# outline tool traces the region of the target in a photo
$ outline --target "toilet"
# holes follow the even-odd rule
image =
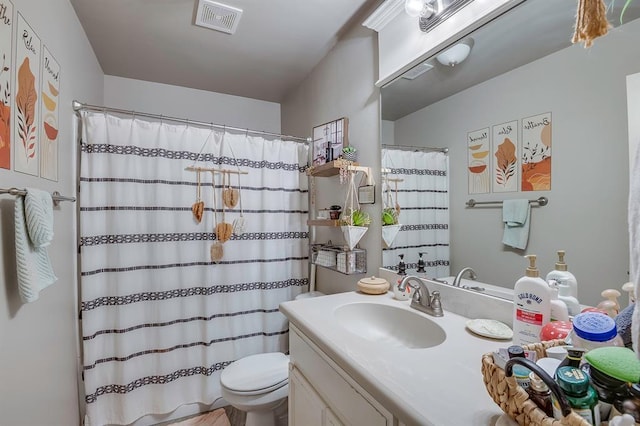
[[[222,397],[232,406],[247,413],[246,426],[276,426],[276,410],[287,403],[288,391],[288,372],[289,356],[279,352],[272,352],[247,356],[232,363],[222,371],[220,378]],[[300,294],[296,299],[322,296],[323,293],[316,291]]]
[[[282,352],[274,352],[248,356],[234,362],[223,370],[220,377],[222,396],[232,406],[247,413],[246,426],[275,426],[275,410],[282,404],[286,404],[288,393],[288,369],[289,357]]]

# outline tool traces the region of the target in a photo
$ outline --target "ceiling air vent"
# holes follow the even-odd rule
[[[198,6],[195,24],[199,26],[231,34],[234,34],[236,30],[242,13],[242,9],[237,8],[220,3],[208,0],[200,0]]]
[[[415,67],[404,73],[401,77],[409,80],[413,80],[414,79],[433,68],[433,65],[425,62],[415,66]]]

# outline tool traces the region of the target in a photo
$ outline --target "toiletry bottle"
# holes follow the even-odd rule
[[[526,390],[530,385],[530,379],[529,374],[532,372],[527,368],[516,363],[513,367],[513,374],[518,384],[519,385]],[[509,358],[510,359],[518,357],[526,358],[524,350],[521,346],[517,345],[511,345],[507,350]]]
[[[406,275],[406,265],[403,260],[404,256],[404,254],[397,255],[401,258],[398,265],[398,275]]]
[[[563,250],[557,250],[558,262],[555,263],[555,269],[549,272],[546,277],[546,281],[548,282],[551,280],[557,281],[559,286],[564,285],[569,285],[569,295],[577,299],[578,299],[577,290],[577,281],[575,277],[572,273],[567,270],[567,265],[564,261],[565,251]]]
[[[558,367],[558,368],[566,366],[570,366],[575,368],[579,368],[582,361],[582,356],[586,351],[581,348],[567,347],[567,355],[564,360],[562,360]]]
[[[423,254],[427,254],[425,253],[421,252],[417,254],[419,254],[419,258],[417,264],[417,273],[425,273],[425,262],[423,258],[422,257]]]
[[[558,291],[558,299],[562,301],[566,304],[568,311],[568,315],[573,316],[578,315],[581,311],[580,303],[575,297],[571,296],[571,289],[568,283],[561,283],[554,280],[550,280],[549,284],[555,283],[557,287]]]
[[[530,380],[530,384],[527,391],[531,400],[536,403],[541,410],[544,411],[547,416],[553,417],[553,408],[550,388],[534,373],[532,371],[529,376]]]
[[[587,421],[591,425],[600,426],[600,413],[598,397],[596,392],[590,385],[589,378],[581,369],[567,366],[563,367],[559,367],[556,373],[556,379],[559,386],[562,389],[574,412]],[[554,418],[559,420],[563,418],[558,402],[554,396],[553,403]]]
[[[536,255],[527,255],[530,265],[526,270],[526,274],[516,282],[514,288],[513,339],[513,343],[517,345],[524,345],[538,342],[542,327],[550,321],[551,313],[551,291],[548,285],[543,279],[539,277],[539,271],[536,267]]]
[[[559,299],[558,285],[556,281],[553,280],[549,282],[549,286],[551,291],[551,321],[569,321],[569,317],[568,308],[567,304],[563,301]]]

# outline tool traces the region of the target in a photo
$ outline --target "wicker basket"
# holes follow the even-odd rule
[[[515,377],[506,377],[504,370],[494,363],[493,354],[489,353],[482,356],[482,374],[487,391],[496,404],[520,425],[563,426],[590,426],[588,422],[574,412],[560,420],[549,417],[530,399],[526,391],[517,384]],[[545,357],[547,348],[566,344],[562,340],[555,340],[523,346],[527,350],[534,350],[538,358]]]

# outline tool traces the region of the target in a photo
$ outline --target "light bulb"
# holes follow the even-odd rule
[[[424,0],[405,0],[405,10],[408,15],[412,17],[419,17],[421,14],[424,8],[425,4]]]

